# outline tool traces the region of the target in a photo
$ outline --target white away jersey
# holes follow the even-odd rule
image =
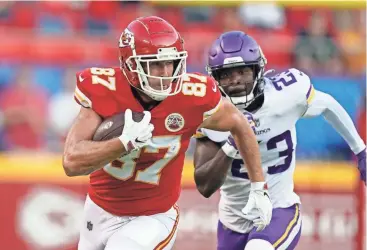
[[[296,69],[290,69],[270,79],[265,79],[264,100],[263,106],[257,111],[253,115],[256,131],[256,135],[260,150],[263,170],[266,175],[266,181],[268,185],[271,200],[274,208],[280,207],[283,208],[291,206],[296,203],[300,203],[300,199],[294,192],[293,174],[295,167],[295,151],[297,142],[295,125],[298,119],[300,119],[307,109],[308,104],[312,101],[314,90],[309,78],[306,74]],[[221,198],[219,206],[219,216],[222,223],[229,228],[238,232],[243,233],[249,232],[252,228],[250,223],[241,217],[242,213],[241,211],[245,206],[247,202],[250,189],[250,182],[248,178],[247,171],[242,160],[234,160],[232,166],[227,175],[226,181],[221,188]],[[230,132],[218,132],[205,129],[201,129],[199,136],[206,136],[210,139],[217,142],[224,142],[227,138]]]

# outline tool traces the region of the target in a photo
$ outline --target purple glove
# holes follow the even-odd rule
[[[358,160],[358,167],[360,174],[361,179],[366,183],[366,149],[365,149],[356,155]]]

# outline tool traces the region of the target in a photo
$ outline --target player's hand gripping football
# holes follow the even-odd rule
[[[245,219],[252,221],[257,231],[261,231],[270,223],[272,216],[272,205],[270,200],[268,191],[265,182],[259,182],[255,183],[251,183],[251,189],[248,201],[246,205],[242,210]]]
[[[144,111],[144,115],[143,119],[139,122],[134,122],[131,109],[127,109],[124,116],[125,122],[123,130],[121,136],[118,137],[124,146],[127,153],[131,153],[133,151],[138,150],[143,147],[147,145],[152,136],[152,131],[154,130],[154,126],[150,123],[151,119],[151,113],[147,111]]]
[[[365,149],[356,155],[358,160],[358,167],[360,174],[361,179],[363,180],[366,185],[366,149]]]

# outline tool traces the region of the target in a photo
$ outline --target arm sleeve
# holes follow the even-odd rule
[[[336,131],[341,135],[348,144],[352,151],[356,154],[360,152],[365,148],[365,144],[359,135],[354,125],[352,120],[348,114],[342,106],[331,96],[323,92],[314,90],[312,101],[308,105],[307,110],[303,117],[313,117],[323,115],[326,121],[331,124]]]

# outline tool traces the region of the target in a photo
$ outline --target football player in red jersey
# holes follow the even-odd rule
[[[264,183],[264,177],[261,169],[259,152],[256,139],[246,118],[231,104],[222,98],[215,81],[211,78],[200,74],[186,74],[186,61],[187,53],[184,49],[183,40],[175,29],[165,20],[155,16],[136,19],[130,23],[119,39],[120,60],[121,64],[119,68],[90,68],[78,73],[75,99],[82,107],[79,115],[69,132],[66,141],[63,159],[63,167],[68,176],[91,175],[78,250],[110,250],[171,249],[175,240],[179,218],[178,208],[175,204],[179,197],[182,172],[185,154],[191,138],[198,128],[203,127],[214,130],[231,131],[241,154],[247,163],[250,180],[255,183]],[[103,119],[125,111],[125,125],[120,137],[104,141],[92,141],[92,137]],[[265,213],[263,217],[269,224],[272,206],[265,190],[258,198],[263,205],[259,209]],[[140,122],[133,121],[131,111],[145,113],[144,119]]]

